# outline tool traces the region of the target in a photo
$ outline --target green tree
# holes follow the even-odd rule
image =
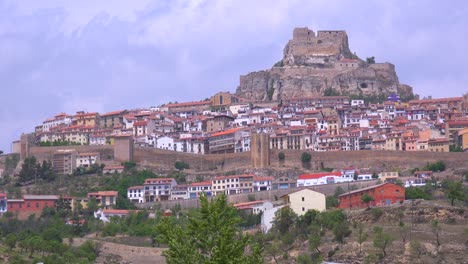
[[[291,207],[282,207],[281,209],[276,212],[275,217],[273,223],[273,227],[282,235],[286,233],[292,228],[294,227],[294,223],[296,222],[297,216],[290,208]]]
[[[465,246],[468,247],[468,228],[465,228],[463,232],[463,234],[465,241]]]
[[[176,169],[180,171],[185,169],[189,169],[189,164],[186,163],[182,161],[176,161],[174,165]]]
[[[437,220],[433,220],[431,223],[431,229],[435,236],[436,243],[439,248],[441,244],[440,241],[440,236],[441,228],[440,224]]]
[[[307,152],[303,152],[301,155],[301,160],[303,163],[307,163],[311,161],[311,154]]]
[[[92,197],[94,198],[89,199],[87,203],[87,209],[90,214],[92,214],[96,211],[98,210],[99,206],[97,201],[96,198]]]
[[[326,196],[326,207],[327,209],[334,208],[338,207],[339,203],[339,201],[337,197],[333,195],[331,196]]]
[[[11,233],[7,235],[5,239],[5,243],[10,249],[11,251],[14,247],[15,249],[16,244],[18,240],[18,238],[16,234],[15,233]]]
[[[375,64],[375,58],[373,55],[372,57],[368,57],[366,58],[366,62],[369,64]]]
[[[362,252],[362,243],[366,241],[368,237],[368,233],[366,232],[365,232],[363,223],[361,222],[359,222],[357,227],[358,229],[358,234],[357,241],[359,244],[359,254],[363,253]]]
[[[447,197],[451,202],[452,207],[454,205],[454,201],[457,200],[463,201],[465,198],[465,194],[463,189],[463,185],[461,182],[457,181],[447,181],[445,192]]]
[[[463,152],[463,148],[459,145],[450,145],[449,147],[449,151],[452,152]]]
[[[372,179],[376,179],[379,178],[378,174],[375,172],[373,172],[372,177]]]
[[[331,87],[327,87],[329,88],[325,89],[324,94],[324,96],[339,96],[340,94],[339,92]]]
[[[387,233],[383,232],[383,231],[382,227],[376,226],[375,225],[374,230],[375,236],[373,242],[374,247],[378,248],[378,249],[382,250],[383,258],[385,258],[387,254],[386,249],[392,244],[393,240],[393,238]]]
[[[279,151],[278,156],[279,161],[284,161],[285,160],[285,156],[284,152],[280,152]]]
[[[366,204],[367,204],[368,208],[370,208],[370,202],[375,200],[374,199],[371,195],[370,195],[366,193],[367,194],[364,194],[361,198],[362,202]]]
[[[238,226],[241,220],[237,214],[236,209],[227,203],[227,197],[223,195],[216,197],[210,202],[204,194],[200,199],[200,210],[189,217],[187,226],[174,225],[168,218],[164,218],[157,227],[157,230],[168,245],[168,249],[163,253],[166,258],[167,263],[188,263],[253,263],[264,263],[261,254],[262,250],[258,244],[252,243],[250,237],[243,234]]]

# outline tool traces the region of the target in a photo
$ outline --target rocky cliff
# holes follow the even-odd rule
[[[387,95],[395,92],[404,98],[412,94],[412,88],[399,82],[396,74],[394,65],[389,63],[374,63],[370,64],[362,60],[352,53],[349,48],[347,35],[345,31],[318,31],[317,34],[307,28],[296,28],[293,33],[293,37],[284,48],[283,59],[268,70],[253,72],[240,77],[240,84],[236,92],[237,96],[256,101],[274,101],[287,98],[301,97],[322,96],[326,89],[335,91],[343,95],[361,95],[365,96],[376,95]]]

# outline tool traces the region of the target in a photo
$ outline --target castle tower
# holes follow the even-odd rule
[[[270,166],[270,158],[269,139],[269,135],[264,133],[252,133],[251,136],[251,156],[252,166],[255,168],[266,168]]]
[[[134,151],[134,145],[132,137],[129,135],[118,135],[120,136],[115,136],[114,147],[114,158],[115,160],[120,162],[129,161],[133,161]]]

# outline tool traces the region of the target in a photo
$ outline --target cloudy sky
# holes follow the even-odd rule
[[[155,105],[170,101],[200,100],[220,91],[235,91],[242,73],[269,68],[282,57],[282,48],[291,37],[293,28],[306,26],[312,29],[344,29],[348,32],[351,50],[362,58],[374,56],[378,62],[388,61],[395,64],[401,82],[411,85],[418,94],[437,97],[458,96],[468,91],[468,58],[467,51],[468,1],[375,1],[293,0],[279,1],[259,0],[193,1],[171,0],[166,1],[90,0],[71,1],[47,0],[0,0],[0,150],[10,151],[10,142],[18,138],[22,132],[30,132],[45,119],[61,112],[73,113],[80,110],[101,112]]]

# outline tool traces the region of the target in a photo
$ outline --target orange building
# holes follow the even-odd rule
[[[377,185],[357,190],[346,193],[339,196],[340,201],[339,208],[345,209],[348,208],[365,208],[369,206],[383,206],[401,202],[405,200],[405,191],[404,187],[391,183],[385,183]],[[362,196],[366,194],[370,195],[374,199],[369,204],[365,204],[362,200]]]

